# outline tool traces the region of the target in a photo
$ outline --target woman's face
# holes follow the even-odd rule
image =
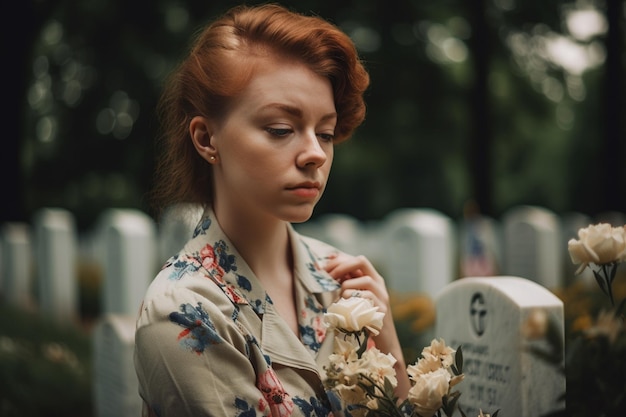
[[[333,155],[333,139],[336,122],[336,113],[332,88],[329,80],[314,73],[302,64],[274,57],[262,58],[254,77],[229,108],[225,118],[218,122],[212,131],[211,144],[216,151],[217,161],[214,166],[215,192],[215,204],[222,212],[235,213],[262,220],[273,218],[291,222],[301,222],[309,219],[324,190],[330,171]]]

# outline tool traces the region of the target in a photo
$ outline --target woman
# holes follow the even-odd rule
[[[164,266],[147,291],[137,323],[135,363],[145,414],[164,416],[329,416],[329,403],[322,386],[321,369],[332,348],[332,336],[327,338],[322,319],[325,308],[339,297],[363,296],[370,299],[384,312],[389,312],[389,299],[383,279],[365,257],[347,255],[326,244],[297,234],[290,224],[308,220],[325,187],[331,167],[334,145],[348,138],[365,117],[363,94],[370,80],[348,36],[324,20],[293,13],[278,5],[234,8],[200,32],[188,56],[170,78],[159,105],[164,131],[156,191],[163,208],[180,201],[200,204],[206,208],[190,242]],[[397,358],[398,395],[405,398],[408,384],[402,352],[390,313],[375,342],[379,349]]]

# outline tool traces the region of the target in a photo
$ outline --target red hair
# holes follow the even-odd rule
[[[189,135],[189,124],[192,118],[199,115],[212,119],[221,118],[230,100],[243,90],[254,73],[258,61],[256,57],[274,54],[302,62],[315,73],[331,81],[338,118],[335,133],[336,143],[348,139],[365,118],[363,94],[369,84],[369,76],[358,56],[355,46],[349,37],[334,25],[318,17],[302,15],[288,10],[282,6],[270,4],[255,7],[237,6],[199,32],[187,56],[169,77],[158,105],[158,110],[162,125],[160,156],[157,166],[157,183],[153,193],[154,200],[163,208],[180,201],[208,205],[212,198],[212,174],[210,166],[197,153]]]

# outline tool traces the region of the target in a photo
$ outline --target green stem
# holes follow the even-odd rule
[[[358,333],[356,337],[359,344],[360,345],[358,350],[357,353],[358,358],[361,358],[363,354],[367,349],[368,340],[369,336],[369,332],[365,330],[363,331]],[[359,336],[360,334],[364,334],[364,338],[363,342],[360,341],[360,337]]]
[[[369,385],[362,384],[362,388],[367,391],[369,387],[373,387],[374,391],[370,393],[371,397],[375,398],[375,399],[384,401],[387,405],[386,409],[392,410],[392,416],[401,417],[405,417],[403,413],[399,410],[396,403],[395,398],[389,396],[389,394],[383,389],[374,381],[366,375],[362,374],[361,373],[361,377],[366,380],[371,384]],[[376,390],[380,391],[383,395],[376,395]]]
[[[602,265],[602,270],[607,289],[607,293],[609,297],[611,304],[612,308],[616,307],[615,306],[614,299],[612,289],[613,280],[615,276],[617,267],[617,263],[606,264]],[[608,267],[611,270],[607,270]]]

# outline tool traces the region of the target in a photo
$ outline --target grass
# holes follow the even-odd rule
[[[0,417],[18,417],[93,417],[92,384],[91,337],[88,330],[78,325],[57,323],[35,312],[27,312],[0,303]]]

